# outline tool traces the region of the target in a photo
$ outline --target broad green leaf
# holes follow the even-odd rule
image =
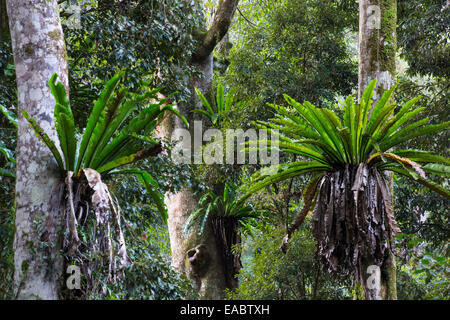
[[[100,117],[101,117],[102,113],[113,93],[119,82],[124,75],[124,71],[121,71],[110,80],[108,82],[105,87],[102,91],[89,116],[87,123],[81,142],[79,149],[79,153],[75,173],[76,176],[86,156],[87,156],[90,161],[90,155],[95,151],[94,148],[89,149],[88,147],[91,142],[92,135]]]
[[[12,178],[16,178],[16,177],[15,173],[9,170],[4,169],[0,169],[0,176],[8,177]]]
[[[65,169],[68,171],[72,171],[74,170],[77,147],[77,141],[75,135],[75,125],[73,115],[70,106],[65,106],[59,103],[56,103],[54,111],[55,121],[55,127],[60,144],[61,149],[64,157],[65,163]]]
[[[394,167],[387,167],[384,169],[393,171],[410,178],[414,178],[417,182],[425,186],[439,194],[448,199],[450,199],[450,191],[446,188],[445,188],[434,182],[428,179],[425,179],[419,176],[417,177],[413,177],[410,172],[402,168]]]
[[[13,151],[9,150],[3,143],[4,142],[0,141],[0,152],[5,156],[7,160],[11,162],[16,163],[16,160],[14,156]]]
[[[417,130],[408,129],[410,130],[401,130],[401,132],[397,132],[394,136],[384,139],[380,142],[380,146],[383,150],[387,150],[401,143],[423,135],[430,134],[450,129],[450,121],[445,122],[440,124],[433,125],[429,125],[421,128],[416,129],[419,126],[424,124],[429,121],[425,119],[410,125],[409,127]]]
[[[212,114],[216,113],[211,106],[204,95],[196,88],[195,89],[195,90],[203,106],[206,107],[210,114]]]
[[[286,166],[280,166],[281,171],[273,175],[265,177],[259,175],[260,173],[259,171],[254,177],[251,181],[249,185],[245,190],[246,193],[240,198],[239,203],[242,203],[249,197],[259,190],[274,183],[277,183],[303,174],[308,173],[319,171],[325,171],[331,168],[331,167],[321,163],[317,162],[294,162],[289,164]]]
[[[3,114],[10,122],[12,124],[17,128],[17,118],[14,113],[10,111],[5,107],[2,105],[0,105],[0,110]]]
[[[429,173],[435,174],[440,176],[449,177],[450,177],[450,166],[445,165],[441,164],[432,163],[428,163],[422,167],[422,169]]]
[[[224,87],[223,85],[219,83],[217,89],[216,96],[217,108],[217,112],[219,113],[223,112],[225,108],[224,105]]]

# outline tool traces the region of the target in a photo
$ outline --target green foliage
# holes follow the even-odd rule
[[[431,259],[429,264],[424,264],[425,270],[419,273],[415,271],[422,269],[420,261],[424,255],[443,257],[448,257],[448,241],[450,233],[450,219],[449,210],[450,200],[444,198],[417,183],[399,176],[394,179],[395,209],[395,216],[404,235],[398,242],[400,257],[397,261],[397,286],[399,299],[448,299],[449,280],[448,275],[448,261],[447,266],[437,261],[443,258],[436,259],[437,264]],[[419,92],[422,96],[421,103],[425,109],[422,115],[431,119],[431,123],[437,124],[449,120],[449,111],[446,106],[449,98],[448,80],[444,78],[422,77],[408,75],[416,73],[417,67],[431,67],[431,65],[419,64],[412,62],[407,70],[407,74],[402,78],[399,87],[397,97],[398,101],[406,101]],[[415,149],[427,147],[430,151],[442,153],[448,157],[448,149],[442,147],[448,144],[448,131],[419,137],[402,144],[402,148]],[[435,176],[431,177],[434,182],[444,185],[448,190],[448,181],[446,177]],[[411,12],[407,18],[412,18],[419,12],[426,8],[421,7],[419,11]],[[432,52],[439,55],[439,50]],[[426,50],[426,46],[420,49]]]
[[[450,73],[450,65],[449,63],[450,53],[448,41],[450,20],[450,7],[444,1],[432,0],[398,0],[398,43],[401,48],[401,56],[406,59],[409,65],[408,74],[431,75],[446,78]]]
[[[450,292],[450,259],[448,255],[448,248],[432,247],[415,233],[407,234],[404,233],[397,236],[397,247],[400,253],[400,258],[397,264],[397,271],[399,299],[412,300],[448,300],[448,296]]]
[[[13,245],[15,228],[14,227],[15,206],[14,199],[15,189],[14,185],[15,181],[15,154],[16,134],[17,130],[15,124],[16,115],[14,111],[17,104],[17,94],[15,78],[15,70],[13,58],[11,41],[9,39],[9,35],[5,35],[0,32],[0,141],[0,249],[0,299],[13,299],[13,285],[14,263],[14,256]]]
[[[15,165],[16,161],[15,157],[14,152],[7,147],[4,142],[0,140],[0,152],[5,158],[9,167],[13,167]],[[13,113],[6,108],[4,106],[0,105],[0,110],[6,118],[13,126],[17,128],[17,119],[14,113]],[[15,178],[15,173],[10,169],[0,168],[0,176],[10,177],[11,178]]]
[[[247,128],[252,120],[262,120],[256,125],[280,129],[282,138],[281,173],[273,177],[254,176],[266,188],[249,188],[255,207],[271,207],[272,215],[264,214],[251,229],[255,237],[247,237],[243,251],[244,268],[240,274],[240,288],[228,295],[233,299],[350,299],[349,283],[333,279],[318,264],[308,218],[300,231],[292,236],[290,249],[285,256],[279,252],[279,243],[288,225],[314,188],[323,171],[331,171],[350,163],[354,165],[367,162],[380,170],[394,170],[395,217],[406,236],[399,239],[407,256],[398,260],[398,298],[403,299],[449,299],[448,269],[449,200],[423,187],[427,186],[444,195],[448,195],[448,160],[432,153],[447,155],[448,131],[438,131],[442,122],[448,123],[448,16],[449,7],[442,1],[398,0],[398,41],[402,56],[409,63],[408,74],[433,75],[442,78],[400,79],[395,101],[409,101],[420,92],[422,108],[389,105],[389,110],[380,110],[368,133],[370,117],[364,127],[363,108],[350,102],[340,110],[329,103],[338,95],[348,95],[356,84],[357,64],[351,32],[357,30],[357,1],[284,0],[276,1],[241,0],[230,36],[232,43],[230,68],[220,81],[236,89],[240,96],[232,96],[244,104],[246,112],[232,112],[240,107],[234,104],[221,113],[218,106],[230,97],[217,88],[216,100],[194,112],[205,115],[216,127],[233,126]],[[224,166],[207,177],[197,177],[188,166],[174,164],[164,155],[139,162],[139,169],[118,167],[137,160],[136,152],[155,148],[159,142],[139,131],[121,134],[126,126],[126,119],[114,129],[115,124],[109,115],[113,114],[114,104],[124,111],[119,98],[135,100],[139,95],[129,94],[118,85],[109,98],[107,93],[101,96],[102,88],[123,66],[129,70],[121,79],[135,92],[142,91],[141,79],[147,80],[150,87],[164,87],[162,94],[178,91],[177,100],[183,105],[192,94],[185,83],[196,72],[189,60],[195,47],[194,30],[202,29],[203,16],[211,17],[210,11],[199,12],[198,1],[167,0],[163,1],[98,1],[98,8],[81,13],[81,29],[63,28],[68,51],[71,102],[65,101],[65,91],[55,108],[56,127],[60,150],[47,139],[62,170],[78,171],[89,164],[113,178],[109,182],[120,202],[129,254],[135,265],[125,270],[125,277],[114,285],[105,283],[107,299],[178,299],[195,296],[190,282],[170,269],[170,246],[164,220],[167,216],[160,190],[173,192],[184,187],[194,189],[196,180],[220,182],[238,181],[238,172],[256,169],[249,166]],[[7,118],[14,118],[16,95],[15,71],[10,40],[0,42],[0,104],[9,107],[4,117],[0,114],[0,247],[0,298],[12,298],[14,214],[14,167],[16,128]],[[234,200],[225,205],[225,194],[219,196],[206,192],[202,209],[190,222],[204,225],[207,218],[206,211],[231,212],[242,206]],[[283,104],[283,92],[297,101],[308,99],[317,106],[330,108],[339,119],[327,111],[304,104],[300,106],[293,102],[284,110],[276,109],[277,118],[263,122],[272,116],[265,103]],[[137,127],[142,100],[128,115]],[[92,100],[99,97],[105,104],[92,115]],[[80,226],[80,236],[88,237],[94,226]],[[297,108],[308,108],[307,115],[314,126],[298,113]],[[53,81],[52,91],[58,96],[62,88]],[[425,120],[413,122],[419,115],[435,126],[426,128]],[[216,0],[207,0],[207,7],[212,10],[217,4]],[[110,146],[115,140],[119,151],[114,153]],[[81,146],[81,128],[87,136]],[[393,152],[387,152],[391,143],[397,143]],[[45,133],[34,124],[35,129],[45,139]],[[273,210],[287,204],[287,210]],[[137,149],[128,154],[130,144]],[[292,189],[292,200],[285,196]],[[141,120],[150,119],[150,111]]]
[[[253,219],[258,217],[258,211],[249,205],[243,205],[238,203],[237,185],[226,183],[224,188],[223,195],[219,196],[210,191],[205,194],[200,198],[199,203],[200,208],[193,212],[186,221],[182,233],[187,234],[192,227],[197,224],[199,225],[198,233],[202,234],[209,217],[213,215],[217,217],[236,219],[242,227],[246,227]]]
[[[15,76],[15,68],[13,58],[12,49],[12,45],[8,34],[8,37],[3,37],[3,34],[0,38],[0,104],[2,105],[11,106],[16,105],[17,98]]]
[[[395,146],[426,134],[430,134],[446,130],[450,127],[450,122],[433,125],[426,125],[430,120],[426,118],[415,122],[411,122],[424,108],[413,108],[419,97],[413,99],[404,104],[398,112],[394,114],[395,104],[388,104],[396,86],[385,92],[376,105],[372,107],[372,99],[376,80],[372,80],[364,92],[360,104],[355,104],[351,95],[345,100],[344,111],[342,119],[334,112],[326,108],[317,108],[307,101],[302,105],[285,94],[286,102],[294,109],[295,113],[284,107],[275,105],[270,105],[276,112],[276,117],[269,122],[259,121],[255,123],[255,127],[271,130],[275,129],[279,130],[279,146],[282,151],[305,157],[311,160],[279,165],[280,172],[274,175],[265,177],[259,172],[254,175],[251,184],[241,201],[245,200],[254,192],[271,184],[299,175],[316,171],[326,172],[340,169],[347,164],[354,165],[365,163],[370,166],[374,166],[380,171],[389,170],[413,179],[445,197],[450,198],[450,192],[426,177],[425,172],[448,176],[448,167],[450,159],[434,155],[426,151],[416,150],[405,150],[387,151]],[[264,141],[270,148],[272,141]]]
[[[165,207],[164,198],[163,194],[160,192],[160,188],[158,183],[148,172],[143,170],[129,169],[123,170],[117,170],[112,173],[117,174],[134,174],[139,180],[153,200],[160,213],[164,223],[166,223],[168,218],[167,208]]]
[[[15,209],[14,196],[14,185],[1,180],[5,178],[0,177],[0,257],[0,299],[13,299],[13,280],[12,282],[14,271],[14,257],[13,244],[15,228],[14,227]]]
[[[242,202],[264,187],[308,173],[316,173],[303,190],[304,206],[283,241],[282,250],[286,250],[287,241],[293,232],[301,225],[309,211],[314,208],[313,232],[318,244],[318,252],[329,271],[335,274],[351,272],[360,284],[365,285],[364,278],[360,273],[362,259],[369,257],[382,266],[391,249],[392,238],[399,230],[393,215],[390,191],[387,187],[387,181],[379,172],[391,171],[412,179],[449,199],[450,195],[448,189],[434,182],[426,175],[431,174],[448,177],[450,159],[432,154],[426,151],[410,149],[392,150],[390,149],[422,135],[448,130],[450,122],[439,124],[428,124],[429,119],[413,120],[425,109],[413,107],[420,97],[409,100],[394,114],[396,105],[388,103],[393,93],[395,86],[385,92],[375,105],[372,100],[377,80],[373,80],[364,91],[359,104],[355,104],[351,95],[346,99],[342,117],[327,108],[317,108],[306,100],[302,105],[285,94],[285,98],[290,107],[271,105],[276,112],[275,117],[269,121],[259,121],[254,123],[257,128],[278,131],[279,145],[281,151],[299,156],[308,161],[296,161],[278,166],[279,172],[270,176],[263,176],[263,170],[254,174],[250,182],[244,186],[246,193],[240,200]],[[274,141],[257,141],[260,147],[262,142],[272,148]]]
[[[197,71],[190,64],[191,54],[195,48],[196,41],[191,34],[201,25],[201,14],[195,1],[174,0],[156,1],[112,1],[98,1],[99,5],[90,9],[86,8],[82,9],[80,28],[67,28],[63,22],[63,27],[69,60],[70,93],[73,112],[81,127],[85,126],[91,105],[92,99],[97,97],[104,82],[110,79],[123,67],[128,70],[124,80],[128,87],[134,90],[138,88],[142,78],[151,82],[151,87],[165,87],[163,94],[167,95],[172,92],[178,91],[177,100],[182,103],[188,101],[188,97],[192,94],[186,84],[186,79]]]
[[[450,200],[444,198],[419,184],[397,175],[394,180],[395,210],[395,216],[403,233],[414,234],[425,240],[420,246],[425,246],[427,251],[443,250],[447,244],[450,233],[450,216],[448,208]],[[425,76],[411,76],[410,73],[415,73],[414,70],[408,71],[413,68],[410,64],[400,78],[396,96],[398,102],[407,101],[419,93],[423,98],[419,101],[425,109],[421,116],[429,118],[431,123],[436,124],[450,120],[450,110],[447,106],[450,95],[448,79]],[[449,157],[449,148],[442,148],[448,144],[449,130],[429,135],[421,136],[401,144],[402,149],[425,149]],[[425,294],[420,283],[412,281],[410,288],[411,294],[422,298]],[[448,178],[435,175],[430,177],[433,181],[442,185],[448,189]]]
[[[139,220],[128,215],[130,212],[126,215],[127,222],[130,226],[126,234],[127,238],[131,244],[128,251],[130,257],[133,261],[133,265],[128,267],[124,271],[124,277],[115,284],[108,285],[109,296],[104,299],[168,300],[183,299],[187,297],[193,298],[197,297],[192,282],[182,275],[174,271],[171,266],[170,259],[170,247],[164,249],[164,246],[169,246],[168,233],[166,228],[159,226],[154,223],[150,224],[152,219],[143,215],[139,215]]]
[[[450,83],[448,79],[442,78],[437,78],[426,76],[422,77],[418,76],[413,77],[406,74],[400,77],[396,97],[399,102],[404,101],[408,101],[418,94],[422,96],[420,103],[426,109],[422,112],[422,116],[430,119],[430,123],[436,124],[450,120],[450,109],[446,106],[450,97]],[[425,135],[402,144],[402,147],[412,149],[423,148],[424,145],[432,152],[439,152],[446,156],[449,156],[449,150],[441,148],[448,142],[449,134],[448,130],[442,132],[438,132],[432,135]]]
[[[191,281],[174,271],[171,267],[171,254],[170,241],[167,226],[161,218],[157,204],[142,190],[144,186],[134,181],[138,178],[132,175],[118,175],[112,186],[114,193],[118,195],[118,199],[122,205],[122,214],[125,224],[124,235],[128,240],[128,251],[134,265],[125,270],[125,278],[110,289],[111,293],[118,298],[123,299],[182,299],[186,297],[195,298],[197,297]]]
[[[90,277],[94,281],[89,281],[87,273],[83,272],[82,289],[88,287],[84,284],[91,282],[99,288],[91,288],[85,298],[94,299],[126,299],[155,300],[182,299],[186,297],[197,298],[192,282],[184,276],[174,271],[171,266],[171,253],[169,236],[166,225],[163,221],[156,204],[146,193],[143,185],[136,183],[138,179],[136,175],[123,174],[115,176],[109,183],[110,192],[117,196],[117,200],[121,205],[121,213],[124,236],[127,240],[127,252],[133,263],[124,269],[122,277],[113,283],[107,281],[107,266],[94,268]],[[79,228],[80,236],[85,242],[90,243],[90,239],[95,232],[95,220],[93,223],[84,225]],[[96,252],[89,251],[84,253],[83,259],[90,258],[96,259]]]
[[[192,110],[192,112],[204,115],[210,120],[212,124],[216,126],[222,122],[224,118],[232,109],[233,104],[234,100],[234,96],[232,92],[229,92],[225,97],[225,90],[223,84],[219,83],[217,87],[216,100],[216,104],[211,105],[203,94],[196,88],[195,89],[198,96],[202,104],[207,110],[199,109]],[[241,103],[237,103],[235,108],[239,108]]]
[[[143,241],[140,242],[134,238],[135,245],[129,252],[134,258],[133,266],[126,269],[124,273],[124,280],[119,282],[115,285],[110,286],[109,290],[110,294],[104,299],[121,299],[158,300],[181,300],[189,296],[192,300],[196,295],[193,286],[186,277],[179,274],[173,270],[169,262],[151,247]]]
[[[327,272],[322,270],[321,266],[318,262],[315,255],[316,245],[312,237],[309,222],[304,228],[293,236],[289,252],[283,254],[279,249],[280,239],[286,231],[281,228],[276,228],[270,225],[261,224],[255,228],[253,237],[249,238],[244,242],[242,255],[244,267],[239,275],[239,288],[227,294],[227,299],[236,299],[251,300],[255,299],[284,300],[337,299],[351,299],[349,287],[352,283],[332,278]]]
[[[357,3],[353,1],[290,0],[273,2],[245,1],[241,8],[244,13],[255,25],[250,25],[239,15],[235,15],[239,25],[246,25],[239,30],[234,30],[231,36],[234,44],[229,59],[231,63],[227,72],[223,77],[226,84],[234,88],[239,94],[239,101],[243,102],[246,112],[235,113],[233,121],[243,128],[249,127],[251,121],[256,119],[263,120],[268,119],[271,115],[265,103],[283,103],[283,92],[300,102],[306,99],[319,106],[325,106],[335,99],[335,94],[348,95],[356,85],[357,73],[357,61],[351,57],[349,30],[357,30]]]
[[[13,126],[17,128],[17,118],[15,114],[2,105],[0,105],[0,110],[3,114],[9,121]]]
[[[426,241],[428,250],[437,249],[443,250],[447,244],[450,233],[450,216],[449,212],[450,200],[442,197],[417,183],[413,183],[407,179],[400,176],[394,181],[395,207],[395,212],[396,218],[403,233],[410,234],[414,234]]]
[[[164,99],[160,100],[156,103],[149,103],[151,99],[157,99],[157,94],[160,89],[148,90],[141,94],[134,94],[129,92],[124,88],[116,89],[125,72],[121,72],[116,75],[106,84],[94,106],[90,115],[79,146],[77,142],[74,119],[63,83],[56,84],[57,74],[53,75],[49,82],[50,89],[56,101],[55,108],[55,125],[62,153],[57,148],[55,142],[51,140],[41,127],[31,118],[25,110],[21,110],[37,135],[50,149],[62,171],[73,171],[76,178],[80,176],[83,168],[91,168],[102,174],[108,173],[117,168],[157,154],[161,149],[160,144],[154,140],[141,138],[141,135],[146,137],[152,134],[157,124],[168,111],[177,115],[187,124],[186,119]],[[127,173],[137,174],[161,209],[161,214],[165,220],[167,217],[167,212],[161,204],[161,196],[156,190],[157,184],[149,174],[138,171],[121,171]],[[148,106],[139,111],[135,117],[126,123],[131,114],[137,110],[137,105],[147,103]],[[143,82],[140,89],[144,91],[147,83]]]
[[[80,299],[178,299],[186,297],[196,297],[191,281],[172,270],[170,262],[170,247],[167,228],[158,214],[158,209],[154,203],[143,191],[141,185],[135,183],[135,176],[122,175],[115,178],[110,185],[113,194],[117,194],[118,200],[121,204],[122,229],[128,245],[127,252],[133,263],[120,270],[120,274],[115,281],[111,281],[108,265],[100,263],[106,257],[98,250],[82,250],[76,258],[74,262],[83,269],[81,290],[69,293],[71,298]],[[98,231],[99,227],[94,219],[87,219],[87,223],[80,223],[78,231],[81,240],[88,245],[95,241],[95,235]]]

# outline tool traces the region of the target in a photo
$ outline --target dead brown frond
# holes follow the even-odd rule
[[[313,225],[313,234],[317,241],[318,251],[325,265],[329,271],[335,274],[347,274],[350,270],[357,278],[361,278],[361,271],[362,261],[370,257],[374,264],[381,266],[389,256],[392,249],[393,236],[400,231],[394,218],[390,195],[386,178],[379,173],[375,168],[370,168],[363,163],[357,166],[348,165],[343,169],[325,174],[319,186],[317,204],[314,210]]]

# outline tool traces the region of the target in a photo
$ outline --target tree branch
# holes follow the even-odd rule
[[[293,232],[294,233],[301,226],[306,216],[310,209],[314,199],[316,193],[315,191],[310,193],[310,194],[306,200],[302,209],[299,214],[296,218],[293,223],[289,228],[287,232],[287,233],[283,239],[281,244],[280,249],[283,253],[287,253],[287,248],[288,242]]]
[[[250,25],[254,27],[255,25],[256,27],[256,24],[249,20],[241,11],[237,6],[237,10],[241,16],[242,16],[244,20],[248,22]]]
[[[233,17],[235,13],[239,0],[222,0],[219,5],[214,17],[213,23],[202,40],[200,45],[194,53],[193,58],[194,61],[201,61],[207,58],[211,54],[215,47],[222,39],[228,31],[230,25]]]

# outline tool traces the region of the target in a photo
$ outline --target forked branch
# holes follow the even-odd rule
[[[222,39],[228,31],[231,24],[232,19],[235,13],[239,0],[222,0],[214,16],[213,22],[211,26],[202,40],[200,45],[194,53],[193,58],[194,61],[201,61],[205,59],[210,55],[216,46]]]

